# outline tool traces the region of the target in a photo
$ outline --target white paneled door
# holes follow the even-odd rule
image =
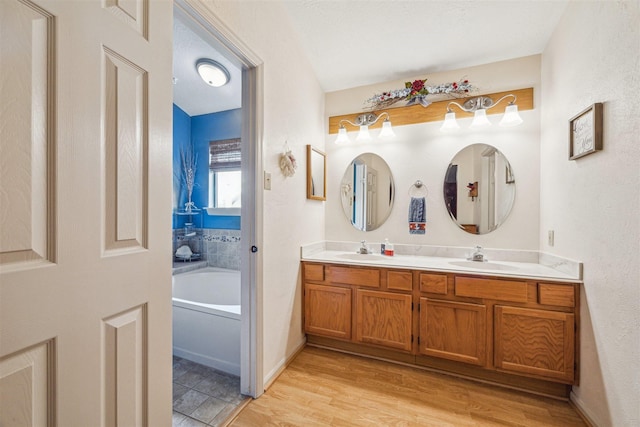
[[[0,426],[166,426],[171,424],[171,205],[172,1],[133,0],[0,0]]]

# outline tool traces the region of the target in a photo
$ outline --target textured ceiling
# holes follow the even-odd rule
[[[568,0],[446,0],[283,0],[282,4],[290,16],[292,25],[323,89],[327,92],[412,77],[440,71],[452,70],[541,53],[566,7]],[[226,50],[216,41],[197,27],[177,15],[174,19],[174,77],[178,78],[174,90],[174,102],[191,116],[237,108],[241,107],[241,67],[232,56],[220,54]],[[195,71],[195,61],[204,57],[214,59],[227,67],[231,74],[231,83],[221,88],[213,88],[203,83]]]
[[[567,0],[534,0],[472,1],[450,0],[446,1],[426,0],[290,0],[283,2],[322,87],[327,92],[394,80],[433,72],[451,70],[541,53],[557,24],[567,4]]]
[[[241,68],[231,60],[223,55],[224,49],[219,48],[217,41],[190,22],[184,20],[178,16],[174,16],[173,74],[175,81],[173,99],[175,104],[188,114],[193,116],[234,109],[241,107]],[[207,85],[196,72],[196,61],[201,58],[207,58],[215,60],[225,66],[231,75],[230,81],[227,85],[217,88]]]

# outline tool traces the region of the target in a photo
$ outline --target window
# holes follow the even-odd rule
[[[240,208],[241,204],[241,158],[240,139],[227,139],[229,140],[210,141],[209,176],[209,206],[215,208]]]
[[[216,172],[210,171],[209,176],[209,206],[219,208],[237,208],[241,207],[241,171],[224,171]]]

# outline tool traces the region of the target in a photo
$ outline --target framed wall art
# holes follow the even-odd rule
[[[569,160],[574,160],[592,153],[596,151],[602,150],[603,142],[603,103],[595,103],[584,110],[569,120]]]

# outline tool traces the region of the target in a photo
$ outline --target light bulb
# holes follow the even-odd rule
[[[340,126],[336,140],[333,142],[336,144],[349,143],[350,141],[348,137],[346,129],[342,126]]]
[[[445,119],[440,129],[440,130],[444,132],[453,131],[460,129],[460,127],[456,120],[455,113],[451,111],[452,112],[447,112],[445,116]]]
[[[474,118],[470,126],[473,129],[486,127],[491,125],[491,123],[488,119],[486,115],[486,110],[484,109],[477,109],[474,114]]]
[[[368,141],[372,139],[371,136],[369,132],[368,126],[364,125],[361,125],[360,128],[358,135],[356,138],[356,141]]]
[[[512,126],[520,125],[523,121],[518,112],[517,105],[513,104],[509,104],[505,109],[505,113],[502,119],[498,125],[506,127]]]
[[[388,118],[383,122],[382,127],[382,129],[379,135],[380,138],[390,138],[395,137],[395,134],[392,128],[391,123]]]

